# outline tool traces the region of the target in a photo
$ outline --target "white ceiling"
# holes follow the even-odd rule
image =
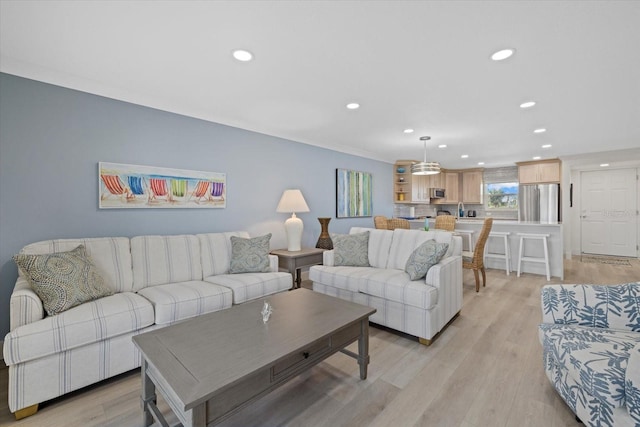
[[[544,159],[640,148],[640,1],[159,1],[0,1],[0,71],[79,90],[387,162],[423,158],[422,134],[433,137],[427,147],[429,160],[437,160],[446,168],[475,167],[480,160],[488,167],[502,166],[540,156]],[[489,54],[504,47],[516,48],[516,55],[504,62],[490,61]],[[230,54],[236,48],[249,49],[256,57],[251,63],[237,63]],[[528,111],[518,108],[527,99],[538,103]],[[352,111],[345,108],[348,102],[359,102],[362,108]],[[531,132],[540,126],[549,130],[542,135]],[[414,134],[403,134],[405,128],[415,128]]]

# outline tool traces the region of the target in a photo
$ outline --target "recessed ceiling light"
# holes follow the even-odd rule
[[[481,166],[485,164],[485,162],[478,162],[478,166],[479,165]]]
[[[525,108],[530,108],[536,105],[536,102],[534,101],[528,101],[521,104],[520,103],[520,108],[527,109]]]
[[[607,163],[602,163],[604,164],[600,164],[600,167],[607,167],[610,165]]]
[[[552,147],[552,145],[550,144],[547,144],[540,146],[544,149]]]
[[[406,130],[405,128],[403,132],[406,134],[409,134],[414,132],[414,129],[407,128]]]
[[[470,156],[466,154],[464,154],[460,156],[462,157],[460,158],[467,158]]]
[[[445,144],[442,144],[438,145],[438,148],[445,148],[448,146]]]
[[[546,132],[546,129],[544,128],[540,128],[536,129],[532,132],[537,133],[542,133]]]
[[[346,105],[347,110],[348,109],[352,109],[350,110],[358,109],[360,106],[360,104],[356,103],[350,103]]]
[[[535,156],[534,155],[533,160],[539,160],[542,158],[539,156]]]
[[[495,61],[500,61],[506,59],[510,57],[515,53],[515,49],[511,48],[507,49],[505,49],[498,51],[491,55],[491,59]]]
[[[242,62],[247,62],[252,60],[253,58],[253,54],[246,50],[237,49],[239,50],[234,50],[232,54],[235,59]]]

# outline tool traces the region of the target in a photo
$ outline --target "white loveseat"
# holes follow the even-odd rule
[[[437,230],[427,231],[398,229],[387,230],[353,227],[349,234],[361,233],[369,230],[368,255],[370,267],[334,266],[334,251],[324,251],[324,265],[310,267],[309,277],[313,282],[313,290],[319,292],[376,308],[377,312],[370,317],[370,321],[418,337],[422,343],[428,345],[431,341],[459,312],[462,306],[462,277],[461,238],[447,231]],[[433,238],[437,243],[449,243],[448,251],[438,263],[429,269],[425,278],[411,281],[405,270],[406,263],[413,251],[424,242]]]
[[[230,236],[249,238],[248,233],[241,231],[192,235],[152,236],[50,240],[27,245],[19,253],[42,254],[70,251],[82,244],[104,280],[114,291],[113,295],[82,304],[52,316],[45,316],[43,304],[20,271],[10,301],[10,331],[4,339],[4,361],[9,367],[8,403],[11,412],[22,411],[15,416],[36,412],[37,404],[141,366],[140,354],[132,341],[132,336],[150,330],[267,295],[291,289],[293,279],[289,273],[278,272],[278,258],[269,254],[269,272],[229,274],[232,249]]]

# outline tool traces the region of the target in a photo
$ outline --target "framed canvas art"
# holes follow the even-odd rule
[[[226,174],[222,173],[197,171],[124,164],[98,162],[99,209],[120,208],[226,208]]]
[[[368,217],[372,216],[372,177],[371,173],[365,172],[342,169],[336,169],[336,218],[364,217]]]

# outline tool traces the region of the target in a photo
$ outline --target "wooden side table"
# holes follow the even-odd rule
[[[299,251],[290,251],[283,249],[272,250],[270,253],[274,255],[278,256],[279,267],[285,269],[292,274],[294,281],[292,289],[300,288],[302,279],[301,278],[301,268],[304,267],[321,264],[323,263],[323,252],[326,250],[319,248],[303,248]]]

